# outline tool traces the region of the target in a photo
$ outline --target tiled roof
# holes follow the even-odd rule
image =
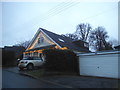
[[[120,45],[116,46],[113,48],[117,49],[120,49]]]
[[[67,47],[72,50],[84,52],[91,52],[87,49],[89,48],[84,47],[80,47],[74,44],[72,39],[71,38],[60,35],[54,33],[49,31],[42,28],[38,29],[41,30],[45,33],[51,38],[59,45],[62,47]]]

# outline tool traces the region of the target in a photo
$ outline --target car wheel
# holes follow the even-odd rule
[[[33,64],[28,64],[27,67],[28,71],[29,70],[35,69],[34,68]]]
[[[20,67],[19,68],[20,70],[24,70],[24,68]]]

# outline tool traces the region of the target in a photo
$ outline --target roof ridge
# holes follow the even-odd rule
[[[45,29],[41,28],[39,29],[41,29],[48,32],[61,36],[62,35],[57,34]]]
[[[59,34],[57,34],[48,30],[41,28],[39,29],[41,29],[48,32],[59,36],[63,38],[67,38],[71,40],[72,42],[73,40],[72,39],[66,36],[63,36]]]

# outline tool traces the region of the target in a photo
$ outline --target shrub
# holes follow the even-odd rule
[[[5,66],[11,66],[16,65],[15,54],[13,51],[7,51],[3,50],[2,53],[2,65]]]
[[[64,50],[52,49],[48,49],[43,51],[43,55],[45,56],[45,61],[44,66],[45,70],[53,71],[66,72],[78,72],[78,62],[76,54],[72,51],[68,50]]]

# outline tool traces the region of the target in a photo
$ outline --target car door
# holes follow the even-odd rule
[[[42,62],[40,58],[34,58],[34,62],[35,66],[40,66]]]
[[[38,60],[38,64],[40,67],[43,63],[43,61],[40,57]]]
[[[33,57],[30,57],[29,59],[29,63],[31,63],[35,66],[36,66],[36,62]]]

